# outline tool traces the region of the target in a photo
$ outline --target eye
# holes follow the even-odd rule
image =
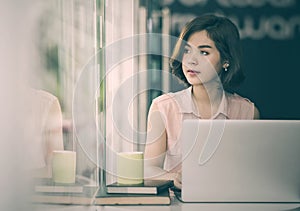
[[[203,55],[208,55],[210,54],[206,51],[200,51],[200,54]]]
[[[191,53],[191,50],[187,47],[185,47],[183,53],[186,54]]]

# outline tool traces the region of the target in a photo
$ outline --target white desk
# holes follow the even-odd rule
[[[167,206],[84,206],[68,205],[70,206],[64,205],[53,205],[39,204],[33,205],[35,211],[285,211],[292,210],[296,211],[296,207],[300,211],[300,203],[292,203],[294,204],[288,203],[183,203],[179,202],[176,198],[172,197],[172,201],[171,205]]]

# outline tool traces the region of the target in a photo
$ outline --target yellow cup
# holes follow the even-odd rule
[[[120,184],[140,184],[144,182],[144,156],[143,152],[121,152],[117,154],[117,182]]]
[[[53,151],[52,169],[52,173],[53,181],[57,183],[75,183],[76,171],[76,152],[72,151]]]

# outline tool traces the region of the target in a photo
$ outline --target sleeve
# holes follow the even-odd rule
[[[46,119],[44,130],[44,135],[46,146],[46,154],[47,158],[51,157],[52,152],[55,150],[63,150],[63,143],[62,122],[62,114],[60,105],[58,99],[55,97],[51,104],[50,104]]]

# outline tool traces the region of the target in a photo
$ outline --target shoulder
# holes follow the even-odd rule
[[[184,108],[188,101],[190,97],[189,96],[189,90],[187,89],[182,90],[177,92],[172,92],[164,94],[156,98],[152,101],[151,110],[158,110],[163,113],[168,114],[173,114],[180,113],[183,107]]]
[[[172,104],[180,104],[181,100],[182,102],[184,98],[185,100],[188,95],[187,93],[188,91],[189,90],[185,89],[177,92],[172,92],[166,93],[153,99],[152,103],[158,105],[162,105],[164,106]]]
[[[233,119],[250,119],[259,118],[259,112],[254,103],[249,99],[241,96],[235,93],[234,94],[230,93],[226,93],[226,97],[228,102],[228,106],[229,112],[230,114]]]
[[[46,91],[40,90],[34,90],[34,97],[35,107],[36,107],[40,110],[44,112],[45,112],[51,109],[58,110],[56,109],[60,110],[60,104],[58,98],[54,95]]]
[[[254,104],[250,99],[243,97],[236,93],[232,93],[234,94],[226,92],[226,96],[229,103],[234,104],[246,105],[250,106]]]
[[[35,92],[37,97],[41,100],[46,101],[54,101],[58,100],[57,97],[50,93],[43,90],[36,90]]]

